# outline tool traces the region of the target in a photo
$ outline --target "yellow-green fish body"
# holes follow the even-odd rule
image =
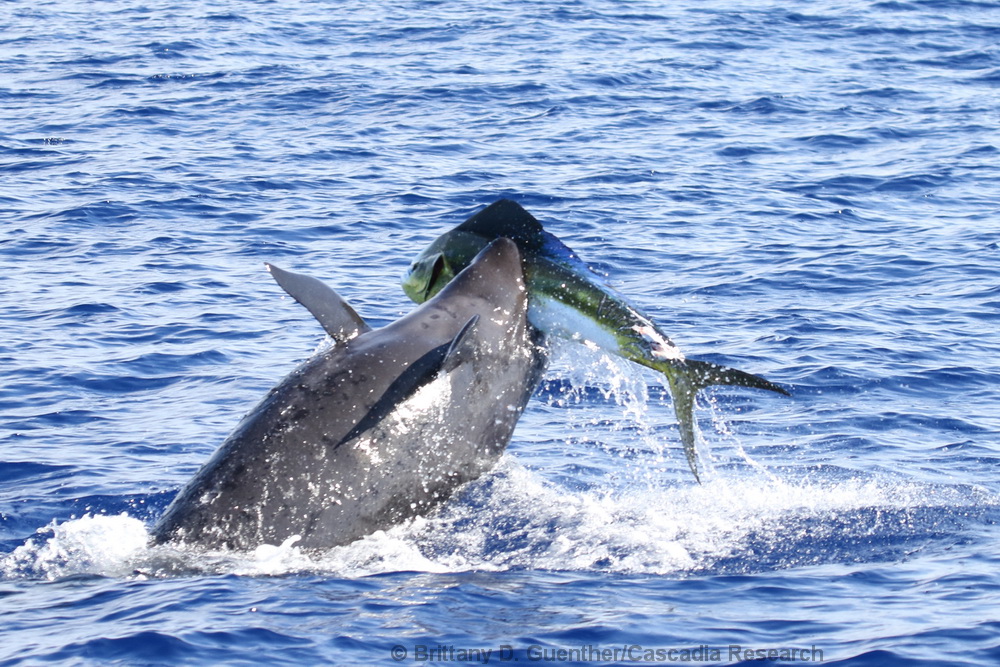
[[[760,388],[788,395],[785,390],[762,378],[734,369],[702,361],[686,359],[680,350],[651,320],[588,268],[576,254],[550,233],[546,232],[535,218],[513,201],[502,199],[479,212],[457,227],[437,238],[417,259],[404,276],[403,289],[418,304],[433,296],[470,262],[483,247],[496,238],[507,237],[516,243],[521,253],[529,303],[528,318],[532,326],[548,335],[555,335],[579,341],[664,373],[669,383],[687,459],[697,480],[699,476],[695,444],[694,401],[697,390],[711,385],[724,384]]]

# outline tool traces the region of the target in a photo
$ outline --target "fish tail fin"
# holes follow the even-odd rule
[[[671,392],[681,438],[687,460],[696,480],[700,483],[696,442],[697,434],[694,416],[695,397],[699,390],[715,385],[731,385],[762,389],[788,396],[789,392],[777,385],[757,376],[735,369],[707,362],[688,359],[680,362],[673,361],[656,367],[667,376]]]
[[[701,484],[696,446],[697,433],[694,417],[694,407],[697,388],[692,385],[689,374],[682,372],[675,372],[673,366],[663,370],[669,383],[681,439],[689,466],[697,482]]]

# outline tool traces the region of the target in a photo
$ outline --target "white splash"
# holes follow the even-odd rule
[[[123,513],[116,516],[88,515],[59,524],[54,521],[11,553],[0,557],[0,573],[5,577],[42,577],[52,580],[80,574],[95,574],[107,576],[126,576],[132,573],[131,561],[144,551],[149,538],[144,523]],[[51,537],[41,537],[48,532],[52,533]]]
[[[937,487],[885,479],[850,479],[839,481],[787,481],[764,476],[714,480],[705,484],[619,492],[597,489],[571,492],[548,481],[507,455],[487,478],[474,483],[437,512],[373,534],[351,544],[319,552],[305,552],[296,546],[297,535],[280,545],[263,545],[250,552],[206,551],[191,547],[151,546],[145,524],[126,515],[84,517],[49,526],[0,560],[2,578],[42,578],[52,580],[81,574],[142,578],[200,573],[229,573],[246,576],[273,576],[303,572],[355,577],[395,571],[449,572],[529,569],[682,575],[687,572],[711,570],[719,561],[740,557],[752,569],[762,546],[791,554],[788,560],[772,565],[786,568],[811,562],[795,559],[795,545],[802,541],[906,537],[912,530],[912,512],[935,510],[939,516],[960,515],[970,508],[1000,505],[1000,500],[981,489]]]
[[[319,553],[300,549],[295,538],[242,553],[173,546],[150,546],[145,524],[128,516],[88,516],[45,527],[10,554],[0,557],[0,578],[60,578],[82,574],[136,578],[204,573],[272,576],[303,572],[355,577],[395,571],[448,572],[529,569],[675,575],[729,568],[792,567],[825,561],[827,547],[846,549],[849,557],[881,557],[878,544],[920,544],[938,531],[938,522],[964,523],[978,512],[1000,507],[1000,498],[978,487],[935,486],[884,476],[832,476],[824,471],[775,473],[754,462],[709,402],[715,434],[727,441],[738,467],[727,466],[700,486],[689,480],[676,442],[661,425],[674,422],[669,406],[650,401],[648,385],[632,367],[609,355],[576,364],[575,354],[592,354],[579,345],[569,345],[558,376],[572,380],[566,394],[550,398],[550,409],[577,410],[565,419],[567,433],[582,433],[591,445],[607,436],[608,442],[588,451],[588,459],[601,472],[560,485],[547,470],[547,459],[506,454],[491,473],[463,488],[433,514]],[[409,406],[417,413],[435,408],[429,398],[451,388],[446,384],[412,396]],[[607,402],[613,402],[618,420],[606,420]],[[571,436],[563,444],[568,452],[578,445]],[[604,465],[591,459],[604,456]]]

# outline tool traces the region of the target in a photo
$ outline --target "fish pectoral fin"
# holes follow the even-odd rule
[[[352,307],[331,288],[316,278],[284,270],[267,262],[265,265],[272,276],[283,289],[315,317],[327,333],[338,343],[342,343],[370,330],[370,328]]]
[[[480,315],[473,315],[452,340],[443,358],[439,372],[445,374],[455,369],[461,364],[474,359],[477,351],[475,336]]]
[[[686,457],[696,481],[700,482],[696,444],[697,434],[694,410],[697,391],[709,386],[718,385],[740,386],[768,390],[787,396],[789,392],[781,387],[762,378],[736,369],[708,362],[688,359],[682,362],[674,362],[659,368],[667,377],[670,386],[675,412]]]

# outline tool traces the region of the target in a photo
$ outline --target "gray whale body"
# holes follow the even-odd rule
[[[278,283],[314,314],[334,340],[334,346],[310,358],[274,388],[244,419],[165,511],[152,532],[154,542],[179,542],[211,548],[246,550],[264,544],[279,544],[298,535],[297,546],[314,550],[341,545],[427,512],[448,498],[457,487],[489,470],[506,448],[515,426],[544,369],[547,353],[526,319],[527,301],[517,245],[504,238],[493,242],[437,296],[390,325],[372,331],[336,293],[317,280],[268,266]]]

